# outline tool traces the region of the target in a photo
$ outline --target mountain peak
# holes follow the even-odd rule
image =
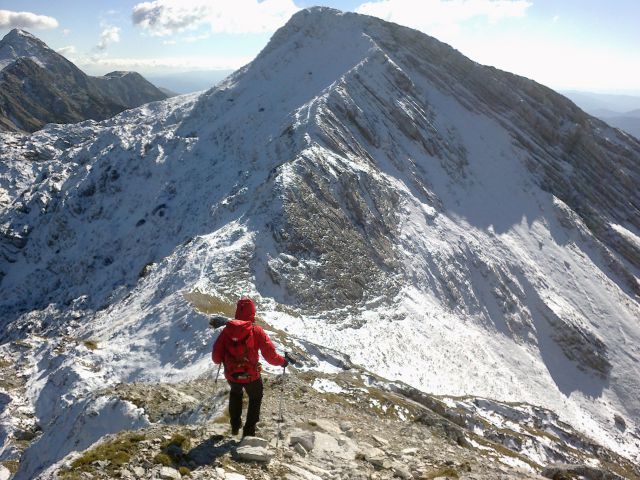
[[[0,41],[0,45],[3,45],[7,43],[13,44],[20,43],[29,43],[36,44],[42,47],[49,48],[43,41],[34,35],[26,31],[19,28],[14,28],[8,33]]]
[[[38,38],[25,30],[18,28],[14,28],[4,37],[25,37],[37,40],[39,40]]]
[[[45,66],[53,62],[59,55],[47,46],[45,42],[28,32],[19,28],[15,28],[5,35],[0,42],[0,70],[4,68],[17,59],[26,56],[40,65]]]

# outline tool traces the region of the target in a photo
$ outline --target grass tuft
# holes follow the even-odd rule
[[[105,461],[109,462],[105,469],[107,473],[115,475],[116,471],[122,466],[130,462],[132,453],[135,452],[137,444],[145,439],[144,435],[137,433],[129,433],[99,445],[87,451],[82,455],[71,463],[71,469],[61,473],[61,478],[70,480],[78,477],[79,472],[89,472],[95,468],[93,463],[99,461]]]
[[[160,464],[166,466],[173,466],[173,463],[171,458],[166,454],[161,452],[155,455],[154,460],[155,463]]]
[[[98,348],[98,344],[97,341],[88,339],[83,341],[83,345],[90,350],[95,350]]]

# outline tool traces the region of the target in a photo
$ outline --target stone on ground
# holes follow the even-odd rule
[[[311,451],[314,447],[315,443],[315,433],[311,431],[299,429],[295,429],[290,435],[290,439],[289,443],[294,446],[298,444],[302,445],[307,452]]]
[[[159,474],[159,478],[163,480],[180,480],[182,477],[179,471],[173,468],[167,466],[163,466],[160,471]]]
[[[241,441],[239,447],[243,447],[247,446],[254,447],[260,447],[267,448],[268,441],[262,438],[253,436],[245,436]]]
[[[244,460],[262,462],[269,462],[273,456],[273,452],[264,447],[243,446],[236,449],[236,454],[240,459]]]

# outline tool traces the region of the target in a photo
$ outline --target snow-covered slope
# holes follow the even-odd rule
[[[46,44],[36,37],[26,31],[19,29],[12,29],[0,42],[0,71],[19,58],[28,58],[42,67],[46,67],[56,63],[59,55],[49,48]]]
[[[267,321],[299,336],[350,354],[354,361],[378,373],[435,394],[474,395],[544,406],[594,440],[637,461],[640,451],[639,276],[640,266],[640,143],[582,112],[566,99],[529,80],[475,64],[444,44],[417,32],[368,17],[319,8],[298,12],[254,61],[203,95],[183,96],[134,109],[105,122],[49,127],[30,136],[2,135],[0,185],[0,294],[4,341],[31,336],[31,376],[23,392],[45,433],[23,456],[22,479],[127,423],[144,424],[139,411],[88,395],[98,387],[119,382],[189,379],[207,371],[210,340],[206,320],[182,297],[185,291],[200,290],[229,301],[243,293],[255,296]],[[57,339],[63,334],[78,344],[62,353]],[[100,423],[101,412],[116,409],[119,421]],[[96,340],[100,348],[90,353],[80,339]],[[79,428],[94,417],[96,425]]]

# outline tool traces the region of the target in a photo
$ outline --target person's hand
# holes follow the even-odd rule
[[[294,366],[298,363],[295,359],[290,356],[288,352],[285,352],[284,359],[285,357],[285,367],[290,364]]]
[[[284,363],[282,365],[283,368],[285,368],[289,365],[289,361],[285,358]]]

